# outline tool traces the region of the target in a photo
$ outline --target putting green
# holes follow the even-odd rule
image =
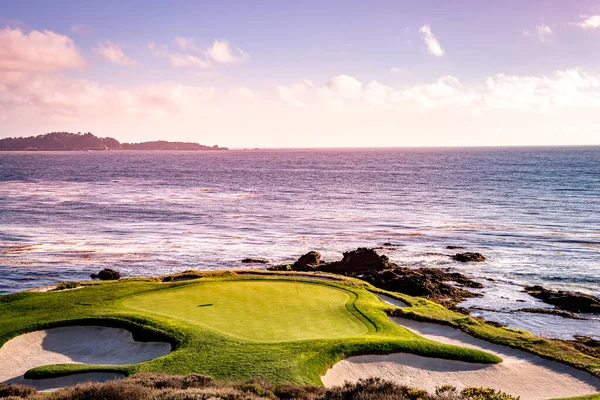
[[[280,342],[324,338],[328,339],[357,336],[368,332],[368,327],[345,308],[347,303],[351,304],[350,292],[321,284],[302,282],[257,280],[250,281],[211,282],[158,291],[126,298],[122,303],[125,307],[177,319],[241,339],[262,342]]]

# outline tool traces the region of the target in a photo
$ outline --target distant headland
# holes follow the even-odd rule
[[[89,132],[84,134],[79,133],[59,132],[54,132],[36,136],[24,137],[12,137],[0,139],[0,151],[85,151],[89,150],[93,151],[116,150],[184,150],[203,151],[228,150],[228,148],[215,145],[211,146],[202,145],[198,143],[189,142],[153,141],[138,143],[121,143],[116,139],[109,137],[98,137]]]

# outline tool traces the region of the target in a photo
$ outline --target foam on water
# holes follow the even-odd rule
[[[341,252],[361,246],[379,246],[389,241],[398,246],[380,250],[400,265],[450,267],[481,280],[488,289],[482,301],[488,309],[510,308],[521,296],[521,285],[536,284],[598,295],[600,291],[600,148],[579,148],[332,150],[193,152],[124,152],[0,153],[0,294],[68,280],[88,279],[90,273],[106,267],[119,269],[126,275],[158,275],[187,269],[244,268],[240,261],[244,257],[266,258],[275,263],[290,262],[308,250],[318,250],[329,260],[341,258]],[[489,261],[476,264],[458,264],[445,255],[457,251],[445,249],[449,244],[484,253]],[[548,322],[547,334],[561,335],[568,323]],[[496,320],[515,321],[515,314],[496,313]],[[535,315],[544,323],[551,316]]]

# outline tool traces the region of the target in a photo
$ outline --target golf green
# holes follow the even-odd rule
[[[121,303],[127,308],[177,319],[241,339],[260,342],[281,342],[325,338],[329,339],[357,336],[368,332],[367,326],[346,309],[354,302],[355,295],[345,290],[316,283],[272,280],[214,282],[156,291],[127,298]]]

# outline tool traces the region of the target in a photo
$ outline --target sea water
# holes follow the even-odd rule
[[[388,241],[397,246],[377,250],[401,266],[453,268],[484,283],[484,298],[468,300],[464,305],[488,310],[474,310],[474,314],[553,337],[570,337],[574,332],[600,337],[600,316],[589,315],[587,322],[513,311],[525,307],[550,307],[521,292],[523,285],[541,284],[547,288],[573,290],[600,295],[600,147],[549,148],[370,149],[292,150],[244,150],[188,152],[0,152],[0,293],[7,293],[68,280],[87,280],[90,274],[106,267],[120,270],[125,276],[165,274],[188,269],[257,268],[240,262],[247,257],[268,259],[271,263],[288,263],[312,249],[321,252],[325,260],[340,260],[342,252],[360,247],[377,247]],[[488,259],[483,263],[457,263],[446,256],[460,250],[446,250],[449,245],[483,253]]]

